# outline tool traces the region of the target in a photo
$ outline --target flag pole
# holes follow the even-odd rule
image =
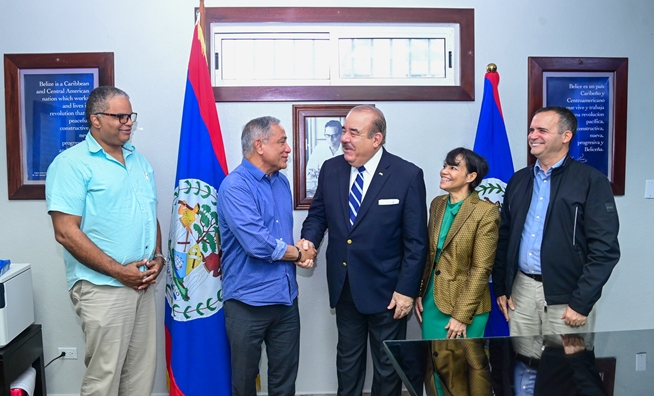
[[[200,31],[203,36],[201,39],[205,44],[205,52],[206,50],[206,43],[209,43],[209,37],[210,33],[206,29],[206,16],[205,5],[204,0],[199,0],[199,7],[196,13],[196,21],[200,26]],[[208,69],[211,74],[211,64],[210,59],[208,53],[205,53],[205,56]]]
[[[199,20],[201,28],[205,34],[205,37],[207,33],[204,29],[206,28],[206,18],[205,5],[204,0],[200,0],[199,13]]]
[[[500,115],[503,117],[502,107],[501,106],[499,96],[499,92],[497,91],[497,87],[499,84],[500,77],[497,71],[497,65],[494,63],[489,63],[486,69],[487,73],[485,77],[485,81],[488,78],[494,82],[493,95],[495,96],[495,100],[497,104]]]

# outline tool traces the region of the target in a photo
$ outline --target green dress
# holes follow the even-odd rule
[[[449,322],[451,316],[441,312],[436,305],[433,294],[434,282],[434,270],[432,269],[428,286],[423,300],[422,327],[422,335],[423,339],[446,339],[448,330],[444,328]],[[451,226],[465,199],[453,204],[449,202],[449,197],[444,214],[439,233],[436,256],[434,261],[435,265],[439,260],[443,245]],[[472,338],[483,337],[485,327],[490,313],[484,313],[474,317],[472,323],[466,326],[466,338]],[[444,396],[444,392],[436,372],[434,374],[434,381],[438,396]]]
[[[447,337],[447,329],[444,328],[449,322],[451,316],[443,313],[439,310],[435,303],[433,294],[434,282],[434,270],[432,270],[429,283],[423,301],[423,314],[422,333],[423,339],[443,339]],[[452,224],[462,205],[465,200],[462,200],[454,204],[450,203],[448,198],[439,233],[435,263],[439,260],[442,248]],[[466,338],[474,338],[483,337],[485,327],[490,313],[484,313],[474,317],[472,323],[466,326]]]

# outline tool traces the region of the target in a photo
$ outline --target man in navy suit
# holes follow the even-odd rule
[[[423,173],[420,168],[386,151],[383,147],[386,134],[386,123],[383,113],[373,106],[357,106],[350,111],[346,118],[341,139],[343,154],[326,161],[320,171],[317,189],[307,217],[303,224],[301,235],[308,245],[319,246],[327,229],[329,230],[327,252],[327,275],[331,308],[335,307],[338,332],[337,359],[338,395],[361,395],[364,386],[368,336],[370,340],[374,369],[372,396],[401,395],[401,381],[384,350],[382,340],[406,339],[407,314],[411,311],[414,298],[418,295],[421,273],[424,267],[428,243],[426,197]]]

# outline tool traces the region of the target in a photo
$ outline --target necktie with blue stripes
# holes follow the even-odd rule
[[[349,208],[350,228],[352,228],[358,212],[362,201],[363,185],[363,173],[366,167],[362,166],[357,168],[358,172],[356,179],[352,185],[351,190],[349,196]]]

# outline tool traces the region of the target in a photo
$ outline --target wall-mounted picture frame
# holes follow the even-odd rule
[[[312,104],[308,105],[293,105],[293,129],[294,135],[293,148],[294,208],[298,210],[309,210],[317,185],[320,169],[324,161],[335,156],[343,154],[340,140],[342,133],[342,126],[349,111],[359,104],[339,104],[333,105]]]
[[[589,164],[604,173],[610,181],[614,195],[625,195],[625,185],[628,70],[628,58],[548,57],[528,57],[528,124],[535,111],[544,106],[558,105],[568,108],[576,115],[578,122],[577,133],[570,146],[570,156],[577,160]],[[537,159],[528,152],[528,163],[533,164]]]
[[[102,85],[114,85],[114,55],[110,52],[93,53],[19,54],[4,54],[6,131],[8,186],[8,199],[13,200],[45,199],[45,176],[48,167],[56,155],[83,140],[88,130],[85,114],[86,101],[90,92],[95,88]]]

